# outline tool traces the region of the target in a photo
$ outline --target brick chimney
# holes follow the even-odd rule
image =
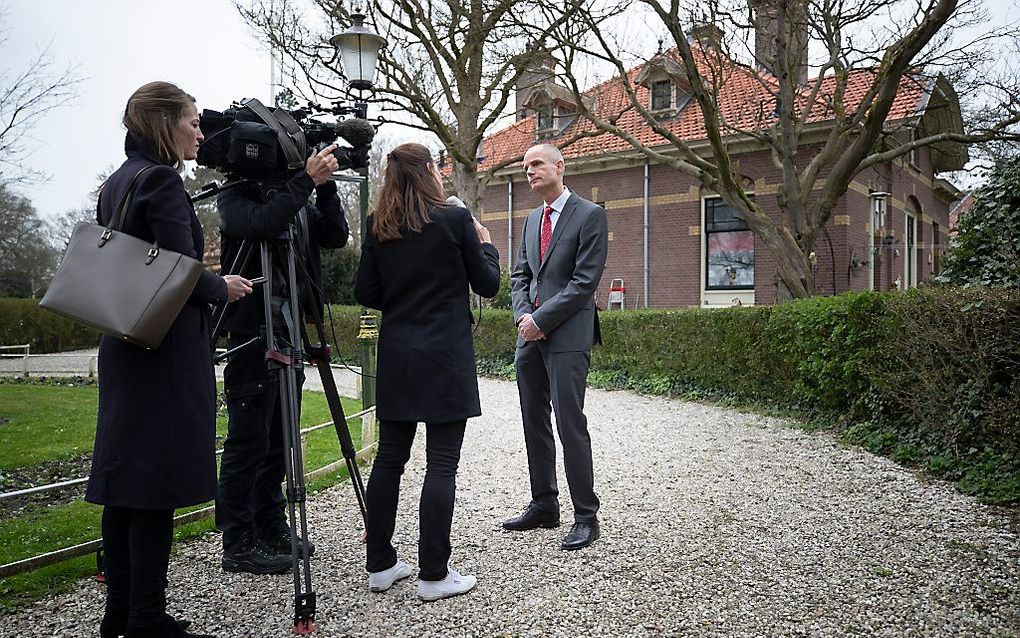
[[[722,29],[712,22],[702,21],[694,24],[690,30],[690,39],[705,48],[709,48],[717,50],[722,50],[723,38],[723,33]]]
[[[527,55],[526,68],[517,81],[515,88],[516,120],[520,120],[526,117],[526,110],[524,106],[528,101],[534,89],[546,81],[554,78],[556,62],[556,58],[545,48],[543,42],[530,42],[527,47]]]
[[[782,30],[785,34],[787,50],[793,65],[790,70],[798,76],[797,81],[802,84],[807,83],[808,63],[808,42],[809,38],[806,14],[808,8],[806,0],[748,0],[754,13],[753,20],[755,32],[755,53],[756,67],[760,70],[778,77],[777,52]]]

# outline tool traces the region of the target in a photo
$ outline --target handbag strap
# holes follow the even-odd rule
[[[126,218],[126,214],[131,204],[141,175],[156,165],[149,165],[140,169],[132,179],[128,189],[122,197],[109,223],[99,239],[98,246],[102,247],[110,238],[114,230],[121,232]],[[153,241],[153,246],[150,250],[146,264],[151,263],[159,254],[158,242]],[[97,199],[97,224],[102,225],[101,203],[102,191]]]
[[[106,225],[108,229],[120,231],[126,216],[127,209],[129,208],[140,177],[145,172],[155,166],[150,165],[144,167],[138,171],[132,179],[128,189],[122,197],[109,224]],[[104,191],[100,191],[96,205],[96,220],[98,225],[104,225],[102,219],[101,199]]]

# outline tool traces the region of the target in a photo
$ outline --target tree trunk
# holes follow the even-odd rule
[[[465,204],[468,209],[477,217],[481,218],[482,211],[482,199],[484,188],[479,179],[476,165],[466,165],[455,161],[451,180],[456,191],[455,193]]]
[[[814,275],[809,258],[810,246],[801,246],[786,228],[774,227],[770,229],[760,229],[758,234],[770,251],[776,263],[777,289],[777,302],[781,303],[793,299],[811,297],[814,293]]]

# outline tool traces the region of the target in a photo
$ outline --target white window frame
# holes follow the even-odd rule
[[[918,221],[917,215],[907,212],[905,218],[903,252],[904,257],[903,274],[903,289],[916,288],[918,283],[918,261],[917,256],[918,239],[917,235]]]

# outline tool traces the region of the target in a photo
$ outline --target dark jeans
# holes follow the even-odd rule
[[[224,384],[229,418],[227,438],[224,442],[215,512],[217,528],[223,532],[223,545],[226,551],[243,551],[256,535],[263,537],[288,529],[285,512],[286,500],[281,488],[286,471],[284,453],[281,406],[276,374],[269,372],[265,359],[265,350],[257,345],[242,350],[231,356],[224,373]],[[245,342],[247,338],[228,338],[228,349]],[[303,375],[299,375],[297,387],[298,413]]]
[[[451,553],[450,535],[455,498],[456,476],[466,424],[466,419],[454,422],[426,424],[426,448],[427,468],[419,504],[419,579],[424,580],[441,580],[447,576],[447,566]],[[416,430],[416,424],[412,422],[379,421],[379,445],[367,488],[367,556],[366,567],[369,572],[378,572],[391,568],[397,562],[397,553],[392,544],[401,476],[409,457]]]
[[[166,607],[167,572],[173,533],[173,510],[150,510],[105,506],[102,515],[102,534],[105,563],[107,591],[106,610],[115,614],[128,609],[128,625],[134,627],[149,627],[162,622]]]

